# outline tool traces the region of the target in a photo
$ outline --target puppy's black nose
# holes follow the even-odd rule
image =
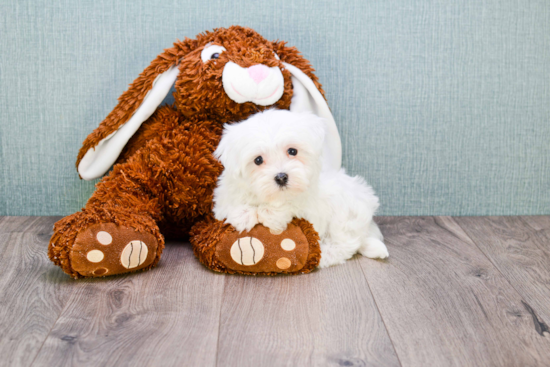
[[[283,187],[287,185],[288,179],[288,175],[285,173],[279,173],[275,176],[275,180],[277,184],[281,187]]]

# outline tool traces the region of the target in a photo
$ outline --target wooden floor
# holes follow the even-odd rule
[[[157,268],[148,272],[101,279],[73,280],[48,261],[46,251],[53,224],[58,217],[0,217],[0,366],[357,366],[550,366],[550,217],[378,217],[377,221],[386,237],[390,258],[384,262],[357,257],[343,265],[299,276],[260,277],[232,276],[214,273],[200,265],[187,243],[169,243]]]

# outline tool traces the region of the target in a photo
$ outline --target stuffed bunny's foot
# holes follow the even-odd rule
[[[307,273],[314,269],[321,256],[318,241],[318,236],[310,223],[304,220],[295,219],[278,234],[259,223],[249,231],[239,232],[230,225],[224,222],[207,220],[200,222],[192,229],[190,241],[193,245],[195,254],[208,268],[220,272],[247,274],[253,275],[260,274],[272,275],[284,273],[289,274]]]
[[[99,210],[85,210],[60,219],[54,226],[54,232],[49,245],[48,254],[51,260],[68,274],[75,278],[90,277],[100,277],[148,269],[156,265],[160,259],[161,254],[164,247],[164,238],[160,233],[156,222],[148,216],[140,216],[123,212],[110,212]]]
[[[152,264],[157,254],[157,239],[150,233],[140,233],[130,228],[121,227],[111,223],[99,223],[90,227],[78,235],[70,253],[72,268],[81,275],[91,277],[114,275],[146,268]]]

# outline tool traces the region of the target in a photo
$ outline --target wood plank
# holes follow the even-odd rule
[[[550,359],[550,338],[541,336],[535,329],[530,314],[522,304],[522,298],[454,221],[448,217],[396,217],[378,219],[391,255],[387,261],[374,261],[364,258],[360,260],[383,319],[401,362],[403,366],[547,366]]]
[[[74,283],[75,291],[35,361],[34,366],[183,366],[215,366],[220,310],[225,276],[204,269],[193,255],[189,244],[168,243],[159,266],[151,271],[116,277],[81,280]]]
[[[525,308],[532,311],[533,323],[539,327],[541,334],[545,330],[550,334],[548,327],[550,323],[550,216],[529,216],[519,217],[459,217],[455,219],[481,250],[494,264],[524,299],[526,303]]]
[[[72,291],[72,280],[59,269],[53,265],[47,257],[47,247],[53,224],[58,218],[54,217],[5,217],[0,224],[0,357],[0,366],[29,366],[35,357],[62,310]]]
[[[398,361],[357,260],[352,260],[345,265],[316,271],[310,274],[294,276],[260,277],[228,276],[220,321],[220,335],[218,353],[218,366],[322,366],[326,365],[359,366],[399,366]]]

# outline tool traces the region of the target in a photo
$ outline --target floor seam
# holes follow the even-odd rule
[[[33,366],[39,354],[45,343],[49,337],[53,329],[57,323],[64,311],[66,310],[75,291],[75,289],[73,289],[73,290],[68,297],[68,299],[66,303],[61,310],[59,314],[42,343],[31,363],[30,362],[29,367]]]
[[[221,317],[223,308],[223,304],[225,293],[227,274],[224,274],[223,281],[224,282],[223,287],[222,296],[220,302],[220,307],[218,321],[218,331],[216,347],[216,359],[215,366],[217,367],[219,363],[218,364],[219,358],[219,347],[220,343],[221,325]]]
[[[396,348],[393,340],[390,335],[390,332],[386,323],[383,317],[371,287],[362,265],[361,264],[359,258],[358,260],[358,264],[364,277],[371,295],[377,311],[383,324],[395,354],[398,361],[401,367],[402,366],[403,367],[403,364],[400,358]]]

